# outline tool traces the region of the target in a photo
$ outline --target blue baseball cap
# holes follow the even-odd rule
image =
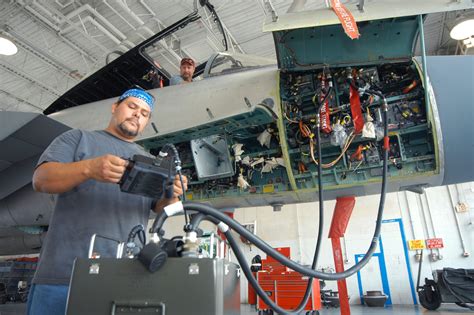
[[[145,91],[140,89],[130,89],[126,91],[119,97],[118,102],[122,101],[128,97],[134,97],[138,98],[142,100],[149,106],[151,111],[153,111],[154,107],[154,98],[152,95]]]

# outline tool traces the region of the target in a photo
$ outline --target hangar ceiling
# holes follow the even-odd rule
[[[2,0],[0,4],[0,35],[12,39],[18,47],[18,53],[12,56],[0,56],[0,110],[35,112],[41,112],[61,95],[79,82],[105,65],[107,58],[112,59],[182,18],[193,11],[193,0],[162,0],[158,1],[144,0],[58,0],[52,1],[30,0]],[[267,57],[275,57],[272,34],[262,33],[262,24],[269,13],[266,9],[267,0],[212,0],[230,42],[230,51]],[[168,41],[163,44],[163,65],[173,73],[178,73],[179,60],[184,56],[193,57],[198,63],[204,61],[214,52],[224,50],[222,36],[208,11],[200,9],[202,18],[191,27],[180,30]],[[459,52],[458,43],[449,37],[449,31],[460,12],[430,14],[425,21],[425,35],[428,55],[454,54]],[[294,2],[305,10],[325,7],[327,1],[321,0],[310,1],[298,0]],[[293,0],[271,0],[276,13],[285,13],[292,6]],[[341,2],[360,3],[354,0]]]

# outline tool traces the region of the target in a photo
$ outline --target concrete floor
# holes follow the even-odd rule
[[[453,304],[443,304],[437,311],[429,311],[420,306],[411,306],[399,305],[391,307],[381,308],[367,307],[359,305],[355,305],[351,306],[351,315],[399,315],[412,315],[425,314],[442,315],[473,314],[473,312],[468,309],[459,307]],[[253,307],[246,304],[242,304],[241,311],[241,315],[253,315],[257,313]],[[332,308],[330,309],[324,309],[320,311],[320,315],[339,315],[341,310]]]
[[[26,310],[26,304],[20,303],[8,303],[4,304],[0,304],[0,315],[10,315],[25,314]]]
[[[403,315],[434,314],[441,315],[474,314],[470,310],[461,308],[453,304],[444,304],[436,311],[427,311],[421,307],[411,306],[396,306],[384,308],[371,308],[358,305],[351,306],[351,314],[354,315]],[[17,303],[13,304],[8,303],[4,305],[0,305],[0,315],[12,315],[25,314],[25,304],[21,304]],[[241,308],[241,315],[253,315],[257,313],[253,307],[246,304],[243,304]],[[320,315],[339,315],[339,309],[324,309],[320,311]]]

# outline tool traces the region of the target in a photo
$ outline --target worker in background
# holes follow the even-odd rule
[[[118,184],[127,166],[127,158],[131,158],[136,154],[151,156],[133,141],[149,122],[154,106],[154,99],[149,93],[139,89],[131,89],[122,94],[111,108],[111,118],[108,126],[105,130],[89,131],[76,129],[68,131],[57,137],[42,154],[37,164],[33,177],[33,186],[36,191],[51,194],[58,194],[46,239],[41,251],[38,267],[32,283],[28,300],[27,313],[46,315],[65,314],[68,287],[75,257],[87,258],[91,236],[95,233],[119,240],[125,240],[133,227],[141,223],[146,228],[151,210],[159,213],[166,205],[176,202],[183,191],[180,181],[177,177],[174,182],[174,193],[171,199],[154,200],[150,198],[121,192]],[[101,257],[116,257],[116,243],[101,239],[97,239],[95,250]],[[184,189],[186,189],[187,179],[183,178]]]
[[[180,63],[180,75],[177,75],[170,78],[170,85],[175,85],[189,83],[193,81],[193,77],[195,70],[195,63],[193,59],[189,58],[183,58]]]

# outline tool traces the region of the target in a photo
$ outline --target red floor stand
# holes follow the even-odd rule
[[[355,196],[350,196],[346,197],[338,197],[337,200],[328,237],[331,238],[336,273],[344,271],[344,263],[341,246],[340,238],[344,236],[351,214],[355,204]],[[337,281],[340,305],[340,313],[343,315],[350,315],[349,299],[347,290],[346,279]]]

